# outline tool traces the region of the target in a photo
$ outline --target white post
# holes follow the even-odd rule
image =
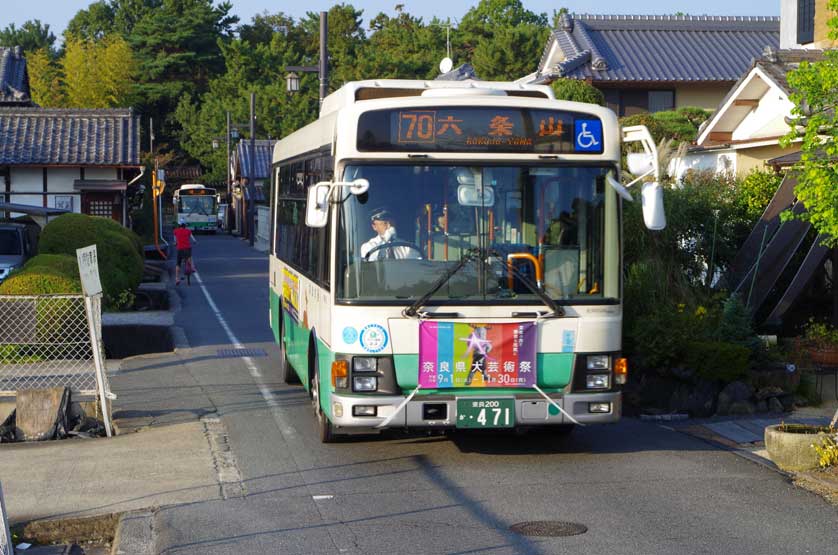
[[[14,555],[14,548],[12,544],[12,539],[9,527],[7,514],[3,495],[2,484],[0,481],[0,520],[2,520],[2,527],[0,527],[0,555]]]
[[[96,329],[92,298],[86,295],[84,298],[88,322],[89,332],[93,353],[98,393],[102,408],[103,420],[105,427],[107,437],[112,437],[111,425],[107,402],[106,385],[104,364],[101,356],[101,352],[98,334]]]

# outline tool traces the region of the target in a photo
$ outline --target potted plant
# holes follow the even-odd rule
[[[810,470],[823,466],[824,455],[823,449],[838,438],[838,430],[836,426],[838,422],[838,411],[837,409],[829,426],[817,426],[802,424],[787,424],[783,423],[766,427],[764,434],[765,447],[771,460],[782,470],[796,472]]]
[[[821,322],[817,322],[811,319],[806,327],[803,338],[803,342],[809,353],[811,359],[814,364],[822,366],[838,366],[838,329],[830,325]]]

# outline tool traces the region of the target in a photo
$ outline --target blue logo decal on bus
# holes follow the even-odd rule
[[[342,336],[344,343],[349,344],[353,344],[357,341],[358,337],[358,332],[353,326],[348,326],[343,329]]]
[[[388,334],[384,327],[378,324],[369,324],[362,329],[360,333],[360,344],[363,349],[368,352],[373,353],[381,352],[388,345]]]
[[[570,353],[574,352],[575,348],[575,330],[564,330],[562,334],[562,353]]]
[[[574,121],[575,152],[603,152],[602,139],[602,124],[600,120],[596,119],[591,120],[583,119],[578,119]]]

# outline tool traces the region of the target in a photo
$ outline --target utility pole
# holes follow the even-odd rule
[[[320,49],[319,72],[320,84],[319,97],[321,106],[328,93],[328,73],[329,69],[328,58],[328,14],[324,11],[320,11]]]
[[[255,123],[255,91],[250,94],[250,165],[250,177],[247,184],[250,199],[247,204],[249,241],[249,245],[253,248],[255,239],[255,190],[255,170],[256,166],[255,161],[256,156],[255,137],[256,130]]]
[[[226,225],[228,233],[232,233],[231,217],[233,208],[232,201],[232,195],[231,172],[230,164],[231,146],[230,142],[231,114],[229,110],[226,113],[226,173],[227,199],[227,208],[225,216],[226,222],[224,222]]]

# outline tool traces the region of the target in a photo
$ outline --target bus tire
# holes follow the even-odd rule
[[[316,420],[318,436],[322,444],[335,442],[335,436],[332,425],[327,416],[322,409],[320,399],[320,391],[319,370],[317,356],[315,353],[313,358],[314,370],[310,389]]]
[[[280,339],[279,360],[279,377],[282,382],[289,385],[300,384],[301,382],[294,369],[289,362],[287,357],[285,336],[284,335],[284,319],[281,309],[280,311],[279,322],[280,330],[279,335]]]

